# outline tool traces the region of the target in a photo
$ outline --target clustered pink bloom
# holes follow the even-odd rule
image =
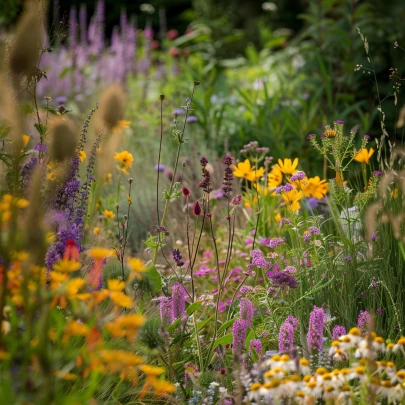
[[[333,340],[337,340],[340,336],[346,335],[346,331],[345,327],[340,325],[335,325],[332,332],[332,338]]]
[[[278,339],[279,337],[279,352],[285,352],[289,351],[293,348],[294,340],[294,328],[291,322],[290,322],[286,320],[282,325],[280,328],[279,334]]]
[[[291,176],[290,181],[294,182],[299,180],[303,180],[306,176],[306,174],[302,171],[298,171],[298,172]]]
[[[164,297],[160,299],[160,315],[162,323],[165,326],[170,325],[173,321],[173,317],[172,302],[171,298],[165,297]]]
[[[260,339],[252,339],[250,342],[249,348],[250,350],[250,356],[252,356],[253,349],[256,352],[259,357],[261,357],[262,353],[262,343]]]
[[[271,263],[266,261],[261,251],[257,249],[250,251],[250,255],[252,259],[252,264],[248,265],[248,269],[250,272],[251,267],[257,267],[265,270],[271,267]]]
[[[236,355],[240,356],[242,354],[245,343],[246,337],[246,332],[247,326],[245,321],[241,319],[236,319],[236,320],[233,325],[232,330],[232,334],[233,338],[232,345],[233,354]]]
[[[321,351],[323,344],[323,332],[325,319],[325,315],[323,309],[318,307],[314,306],[314,308],[310,315],[309,329],[308,331],[307,338],[308,346],[311,351]]]
[[[253,305],[251,301],[246,299],[242,299],[240,302],[240,318],[246,322],[246,326],[249,328],[253,327],[252,326],[253,314]]]
[[[358,317],[358,323],[357,325],[361,332],[362,336],[366,335],[369,319],[370,321],[370,316],[368,311],[363,311],[361,310]]]
[[[173,287],[172,292],[172,311],[173,319],[176,319],[185,315],[185,301],[186,293],[184,287],[181,283],[177,282],[176,282]]]

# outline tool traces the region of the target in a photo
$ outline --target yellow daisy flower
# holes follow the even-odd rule
[[[288,175],[291,175],[297,172],[297,168],[299,161],[296,157],[292,163],[292,160],[285,157],[284,162],[280,159],[278,159],[278,165],[277,165],[281,172]]]
[[[114,218],[115,216],[115,215],[112,211],[106,210],[104,210],[103,215],[109,220]]]
[[[127,151],[123,151],[118,153],[116,153],[114,157],[114,159],[121,163],[121,167],[120,169],[127,175],[129,174],[127,170],[128,168],[132,168],[133,157],[132,154]]]
[[[303,195],[302,191],[298,191],[295,189],[292,190],[287,192],[283,192],[281,195],[285,202],[292,210],[294,212],[300,209],[299,199],[300,200],[301,200],[303,196]]]
[[[119,120],[116,126],[112,128],[113,133],[116,134],[120,134],[122,133],[122,129],[126,129],[130,127],[131,121],[121,120]]]
[[[282,173],[278,165],[275,165],[272,170],[268,175],[268,186],[270,189],[274,189],[279,186],[282,182],[283,177],[282,174]]]
[[[113,250],[104,248],[93,248],[89,250],[88,253],[94,260],[102,260],[109,257],[113,254]]]
[[[369,162],[370,157],[373,155],[374,151],[373,147],[368,150],[366,148],[362,148],[359,152],[353,159],[361,163],[365,163],[368,164]]]
[[[247,159],[243,162],[239,162],[237,166],[235,164],[233,175],[236,177],[245,178],[250,181],[254,181],[258,179],[263,176],[264,172],[264,168],[260,168],[256,170],[255,168],[252,168],[249,159]]]
[[[306,197],[315,197],[316,199],[320,199],[324,198],[328,191],[328,185],[325,180],[321,180],[319,176],[315,176],[314,178],[311,178],[306,181],[306,184],[304,188],[304,193]]]

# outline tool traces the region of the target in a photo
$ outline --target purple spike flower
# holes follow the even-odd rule
[[[292,324],[292,323],[287,320],[282,324],[280,328],[279,335],[278,334],[279,342],[279,352],[286,352],[290,351],[293,347],[294,341],[294,328]]]
[[[346,331],[345,327],[340,325],[335,325],[332,332],[332,338],[333,340],[337,340],[340,336],[346,335]]]
[[[249,348],[250,350],[250,356],[252,356],[253,350],[256,352],[259,357],[261,357],[262,353],[262,343],[260,339],[252,339],[250,342]]]
[[[323,332],[325,319],[325,315],[323,309],[318,307],[314,306],[314,308],[310,315],[309,329],[307,336],[308,348],[312,351],[321,351],[323,343]]]
[[[226,198],[229,198],[231,193],[233,189],[232,187],[233,173],[231,166],[233,161],[231,156],[228,155],[224,158],[225,170],[223,181],[223,185],[222,189]]]
[[[240,318],[242,319],[246,322],[246,326],[249,328],[253,327],[252,326],[253,312],[253,305],[251,301],[246,299],[242,299],[240,303]]]
[[[176,282],[172,290],[172,311],[173,319],[176,319],[186,314],[185,309],[185,299],[186,295],[184,287],[181,283],[177,282]]]
[[[162,323],[165,326],[170,325],[173,321],[172,301],[171,298],[165,297],[164,297],[160,299],[160,315]]]
[[[357,325],[363,337],[366,334],[369,320],[370,320],[370,316],[368,311],[363,311],[361,310],[358,317],[358,321]]]
[[[232,330],[233,339],[232,346],[233,354],[239,356],[242,354],[245,344],[246,336],[246,332],[247,326],[245,321],[241,319],[236,319],[236,320],[233,325]]]

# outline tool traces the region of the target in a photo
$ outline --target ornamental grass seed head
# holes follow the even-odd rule
[[[50,121],[49,125],[49,129],[50,133],[49,135],[51,140],[50,151],[51,158],[59,162],[65,161],[67,159],[72,157],[76,152],[78,141],[78,134],[75,126],[72,121],[65,118],[55,118]]]
[[[128,125],[128,122],[124,121],[124,117],[126,106],[127,101],[127,97],[121,85],[117,84],[112,84],[103,92],[100,98],[100,104],[99,117],[101,118],[102,122],[107,128],[107,130],[115,132],[120,132],[120,128]]]

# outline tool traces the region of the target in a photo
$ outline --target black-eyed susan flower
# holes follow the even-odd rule
[[[239,162],[236,166],[235,164],[233,174],[235,177],[244,178],[252,182],[263,176],[264,172],[264,168],[255,169],[257,168],[251,166],[249,159],[247,159],[243,162]]]
[[[372,148],[371,147],[368,151],[366,148],[362,148],[354,158],[354,160],[355,160],[361,163],[365,163],[368,164],[369,162],[369,160],[373,154],[375,150]]]
[[[129,174],[127,170],[128,168],[132,168],[133,157],[132,154],[127,151],[117,152],[114,157],[114,159],[120,162],[120,170],[127,175]]]
[[[324,198],[328,191],[328,185],[325,180],[321,180],[319,176],[314,177],[307,180],[303,190],[306,197],[313,197],[317,199],[320,199]]]
[[[282,173],[278,165],[275,165],[272,170],[268,175],[268,186],[270,189],[274,189],[279,186],[282,182],[283,177],[282,174]]]
[[[112,128],[112,132],[115,134],[120,134],[122,133],[122,129],[126,129],[130,127],[131,121],[124,120],[120,120],[118,121],[117,121],[116,125]]]
[[[296,157],[293,162],[290,158],[285,158],[283,162],[281,159],[278,159],[278,165],[277,165],[281,172],[287,175],[291,175],[297,172],[298,170],[296,169],[300,160]]]

